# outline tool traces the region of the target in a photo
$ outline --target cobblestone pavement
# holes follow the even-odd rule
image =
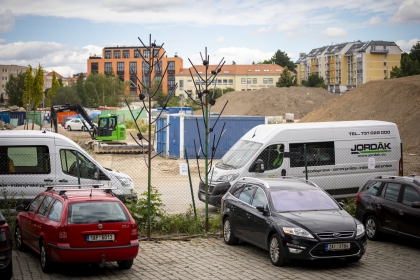
[[[244,243],[234,246],[225,245],[221,238],[198,238],[187,241],[140,241],[140,250],[132,268],[128,270],[119,270],[116,263],[106,263],[104,267],[72,264],[59,264],[51,274],[44,274],[39,266],[38,256],[34,253],[13,251],[13,259],[14,279],[148,279],[306,279],[418,279],[420,274],[420,243],[405,240],[397,241],[388,237],[384,241],[368,242],[368,251],[358,263],[347,263],[343,260],[307,262],[293,262],[284,267],[276,267],[271,264],[267,252],[248,244]]]

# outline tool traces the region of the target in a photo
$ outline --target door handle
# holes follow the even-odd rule
[[[378,209],[382,209],[382,205],[379,203],[376,204],[376,205]]]
[[[286,169],[282,169],[281,172],[281,176],[286,176]]]
[[[53,182],[53,180],[51,179],[44,179],[44,182]]]
[[[60,182],[67,182],[69,181],[65,179],[61,179],[61,180],[58,181]]]

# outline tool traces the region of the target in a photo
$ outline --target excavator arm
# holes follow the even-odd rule
[[[51,107],[51,121],[53,128],[54,132],[58,133],[58,125],[57,121],[58,117],[57,113],[60,112],[66,112],[73,111],[82,116],[85,121],[89,124],[90,128],[86,127],[92,139],[96,139],[97,131],[97,130],[90,118],[82,106],[78,104],[67,104],[63,105],[56,105]],[[85,122],[84,125],[86,126]]]

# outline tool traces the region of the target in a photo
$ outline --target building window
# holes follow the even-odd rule
[[[140,58],[140,54],[139,50],[134,50],[134,58]]]
[[[98,63],[96,62],[92,62],[91,65],[91,72],[97,74],[98,72]]]
[[[145,75],[142,77],[142,82],[145,87],[149,87],[150,85],[150,81],[149,76]]]
[[[273,84],[273,78],[269,78],[268,81],[269,84]]]
[[[133,88],[137,87],[137,77],[135,76],[130,76],[130,87]]]
[[[158,74],[162,73],[162,61],[157,61],[159,62],[155,64],[155,73],[160,73]]]
[[[174,74],[175,72],[175,62],[173,61],[169,61],[168,64],[168,74]]]
[[[124,62],[117,62],[117,75],[123,75],[124,73]]]
[[[386,62],[384,62],[384,66],[386,66]]]
[[[171,75],[168,75],[168,87],[169,89],[173,89],[175,86],[175,76]]]
[[[153,55],[154,59],[155,58],[159,57],[159,50],[154,50]]]
[[[148,74],[150,72],[150,68],[148,63],[144,61],[142,63],[142,68],[143,74]]]
[[[105,74],[110,74],[112,70],[112,63],[110,62],[105,62],[104,66],[104,70]]]
[[[227,85],[227,79],[224,79],[223,81],[223,85]]]
[[[120,58],[120,50],[114,50],[114,58]]]
[[[155,82],[156,86],[159,86],[160,90],[162,86],[161,82],[162,80],[162,76],[160,75],[155,75],[154,80],[154,84]]]
[[[241,84],[245,84],[246,83],[246,79],[245,78],[241,78]]]
[[[183,80],[179,80],[179,85],[180,85],[179,89],[182,90],[184,90],[184,81]]]
[[[253,78],[253,84],[257,84],[257,78]]]
[[[129,50],[123,50],[123,58],[129,58]]]
[[[263,78],[263,84],[267,84],[268,83],[268,79],[267,78]]]
[[[388,58],[387,57],[387,54],[384,54],[384,59]]]
[[[110,59],[111,57],[111,51],[105,51],[105,59]]]
[[[120,80],[120,81],[124,82],[124,76],[118,76]]]
[[[149,58],[150,56],[150,51],[148,50],[144,50],[143,54],[144,58]]]
[[[130,65],[130,74],[136,74],[137,72],[137,62],[130,62],[129,67]]]
[[[217,79],[217,83],[218,85],[222,85],[222,80],[221,79]]]
[[[387,74],[387,70],[384,70],[384,74],[386,75]]]
[[[233,79],[229,79],[228,82],[229,85],[233,85]]]
[[[247,84],[251,84],[251,78],[247,78]]]

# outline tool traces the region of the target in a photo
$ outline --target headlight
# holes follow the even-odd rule
[[[122,186],[129,187],[132,185],[132,180],[128,178],[124,177],[120,177],[116,176],[116,177],[120,182]]]
[[[365,231],[364,225],[362,224],[357,224],[357,229],[356,236],[358,236],[362,235]]]
[[[238,174],[229,174],[227,175],[223,175],[219,177],[217,181],[225,181],[229,182],[234,180],[240,175]]]
[[[310,238],[314,238],[309,232],[301,228],[297,228],[283,227],[283,231],[287,234],[303,237]]]

